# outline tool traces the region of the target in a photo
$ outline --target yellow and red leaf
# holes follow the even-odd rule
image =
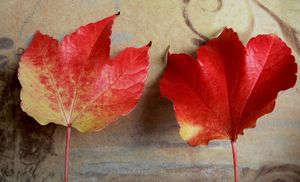
[[[37,32],[28,48],[25,51],[21,58],[19,70],[19,79],[22,86],[21,97],[22,102],[21,105],[23,110],[43,125],[50,123],[54,123],[74,127],[82,132],[92,131],[96,131],[101,129],[119,117],[128,113],[133,109],[141,95],[143,90],[149,64],[148,50],[151,45],[147,45],[141,48],[126,48],[112,60],[109,56],[111,40],[110,40],[112,24],[117,14],[100,21],[83,26],[74,32],[66,36],[61,43],[49,36]]]

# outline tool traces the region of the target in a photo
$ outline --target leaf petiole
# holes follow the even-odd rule
[[[237,155],[236,141],[231,141],[232,150],[233,156],[234,172],[234,176],[235,182],[239,182],[238,172],[238,168]]]
[[[65,154],[65,166],[64,181],[67,182],[68,182],[68,171],[69,155],[70,140],[71,134],[71,127],[69,124],[67,127],[66,135],[66,139]]]

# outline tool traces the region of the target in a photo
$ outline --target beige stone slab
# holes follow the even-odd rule
[[[19,109],[19,87],[16,75],[20,48],[26,48],[36,30],[60,39],[66,34],[75,30],[78,26],[93,22],[120,11],[122,15],[117,18],[113,28],[111,56],[115,56],[122,49],[129,46],[141,46],[147,44],[151,39],[153,43],[150,52],[150,70],[144,94],[136,109],[129,115],[121,118],[99,133],[83,134],[74,130],[72,134],[70,172],[71,181],[229,181],[233,180],[231,148],[229,141],[213,141],[206,147],[189,147],[180,137],[171,102],[160,97],[158,86],[158,79],[164,67],[164,57],[166,49],[170,45],[170,51],[190,53],[194,55],[199,44],[216,35],[226,26],[235,28],[245,44],[250,37],[263,33],[275,33],[287,42],[292,49],[298,63],[300,52],[300,0],[294,0],[139,0],[0,0],[0,148],[0,181],[61,181],[63,177],[64,146],[65,128],[52,125],[40,126]],[[247,130],[238,140],[238,153],[241,181],[273,181],[277,179],[284,181],[300,181],[300,106],[299,83],[295,88],[279,95],[275,111],[259,120],[256,128]]]

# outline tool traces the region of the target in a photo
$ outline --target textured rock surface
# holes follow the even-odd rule
[[[170,0],[166,1],[156,0],[146,1],[132,0],[128,1],[118,0],[73,0],[49,0],[9,0],[11,1],[0,1],[0,135],[0,181],[61,181],[63,177],[63,169],[65,128],[53,125],[41,126],[20,110],[19,103],[19,85],[16,72],[18,65],[19,56],[30,41],[35,30],[60,38],[81,25],[98,20],[116,12],[121,11],[113,29],[113,41],[111,55],[113,56],[126,46],[133,45],[140,46],[152,39],[149,76],[144,94],[136,109],[129,115],[120,119],[99,133],[81,134],[73,129],[70,159],[70,181],[233,181],[231,148],[229,141],[213,141],[206,147],[191,148],[180,139],[171,103],[159,95],[158,80],[164,65],[164,54],[169,44],[172,52],[195,52],[197,46],[218,33],[224,26],[233,27],[238,31],[245,42],[252,36],[262,33],[275,33],[287,41],[298,61],[300,57],[300,2],[296,0],[248,0],[243,1],[225,0],[200,1],[196,0]],[[295,88],[285,93],[280,94],[275,111],[271,114],[260,119],[256,129],[246,130],[245,135],[239,138],[238,149],[241,181],[300,181],[300,106],[299,83]]]

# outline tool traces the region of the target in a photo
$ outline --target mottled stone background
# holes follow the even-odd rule
[[[70,158],[70,181],[212,181],[233,181],[232,159],[230,141],[213,141],[206,147],[191,148],[180,139],[171,103],[159,95],[158,80],[164,66],[164,55],[168,45],[172,45],[170,51],[195,54],[196,48],[210,38],[218,34],[222,28],[226,26],[235,28],[245,43],[252,36],[262,33],[275,33],[285,40],[292,49],[298,63],[300,59],[300,0],[294,0],[102,0],[0,0],[0,181],[63,181],[65,127],[52,125],[40,126],[19,108],[19,96],[20,86],[17,79],[17,70],[19,58],[23,51],[28,45],[36,29],[60,39],[66,34],[75,30],[78,26],[93,22],[120,11],[121,15],[117,19],[113,28],[111,56],[115,55],[123,48],[129,46],[141,46],[152,40],[153,44],[150,57],[151,67],[144,94],[136,109],[129,115],[121,118],[99,133],[81,134],[73,129]],[[260,119],[255,129],[246,130],[245,135],[239,138],[238,143],[239,166],[241,181],[300,181],[300,99],[299,84],[294,88],[279,95],[277,106],[274,112]]]

